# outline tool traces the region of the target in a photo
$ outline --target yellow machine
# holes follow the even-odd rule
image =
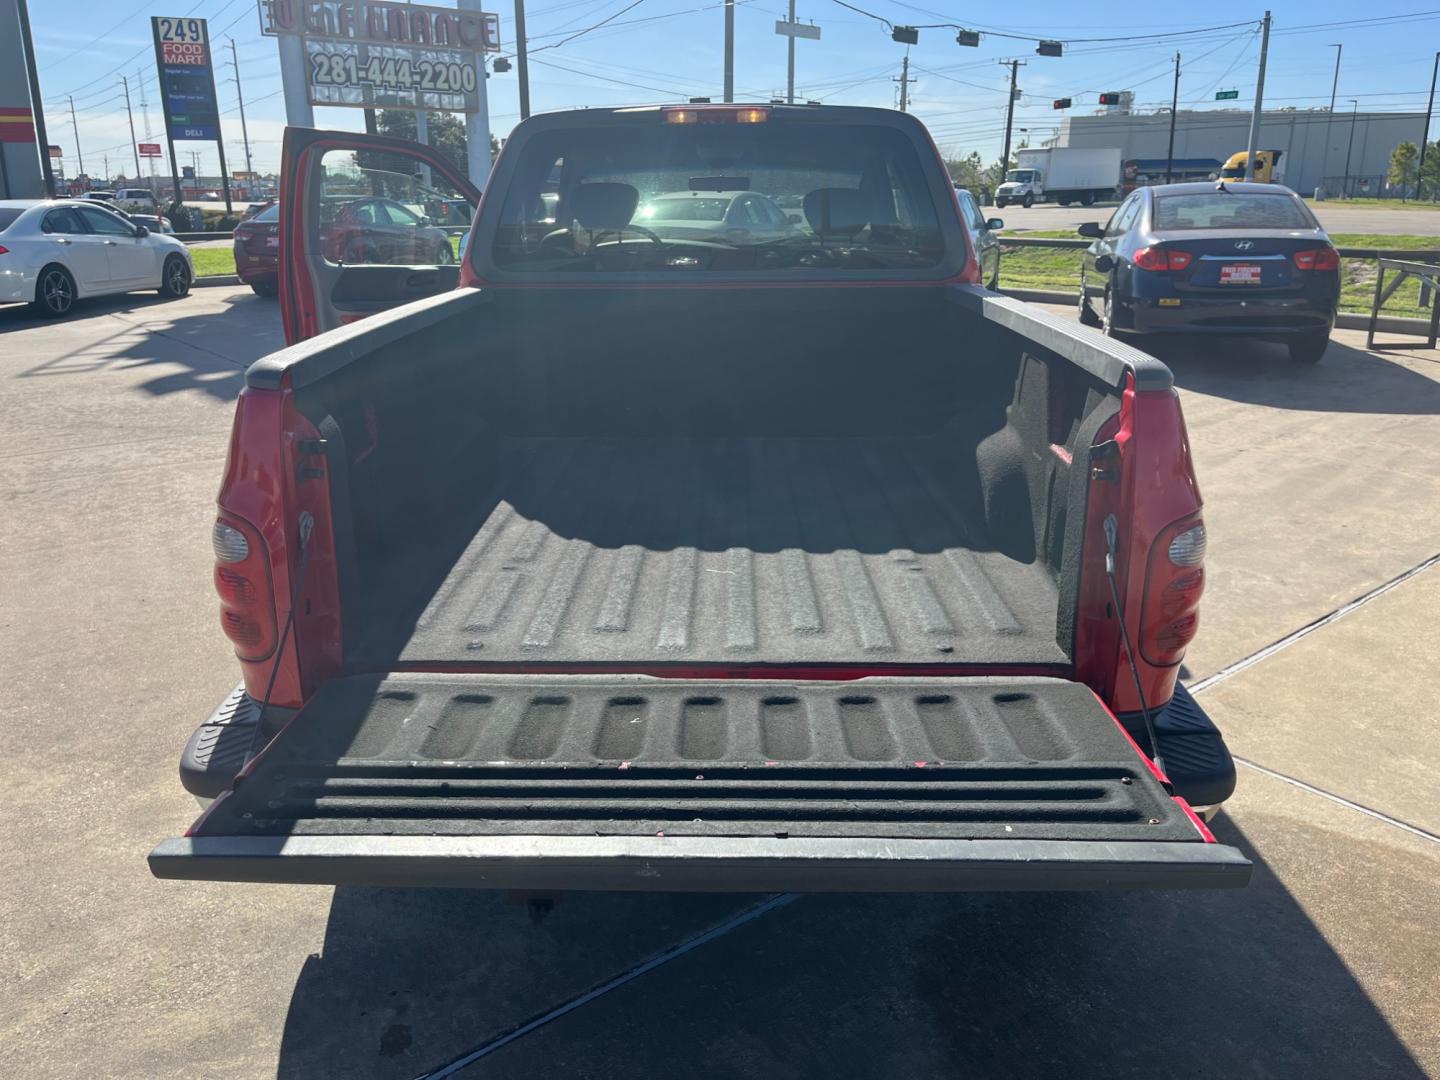
[[[1279,183],[1281,179],[1280,159],[1283,152],[1278,150],[1256,150],[1255,155],[1253,182],[1262,183]],[[1218,178],[1223,182],[1244,181],[1246,168],[1246,152],[1241,151],[1232,155],[1225,163]]]

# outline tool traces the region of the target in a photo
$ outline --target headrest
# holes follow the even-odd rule
[[[807,222],[816,234],[822,236],[832,235],[853,236],[863,230],[869,222],[870,216],[865,196],[858,189],[836,188],[821,188],[810,192],[804,197],[803,210]]]
[[[572,192],[570,203],[571,216],[585,228],[590,230],[619,229],[630,223],[635,213],[639,198],[637,189],[631,185],[614,182],[583,183]]]

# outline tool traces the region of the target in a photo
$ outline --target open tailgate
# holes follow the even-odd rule
[[[745,891],[924,891],[1222,887],[1246,884],[1251,866],[1237,850],[1217,844],[1184,804],[1169,795],[1115,721],[1085,686],[1039,678],[874,678],[848,682],[686,681],[633,676],[400,675],[344,678],[327,684],[184,836],[162,842],[148,858],[157,877],[206,880],[567,890]]]

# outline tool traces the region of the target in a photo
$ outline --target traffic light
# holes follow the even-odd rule
[[[957,35],[956,41],[960,46],[978,47],[980,39],[979,32],[968,30],[960,30]]]
[[[895,42],[913,45],[918,44],[918,29],[910,26],[892,26],[892,38]]]
[[[493,71],[497,73],[502,73],[509,72],[512,66],[510,60],[504,57],[498,57],[492,62]]]
[[[1120,92],[1102,92],[1099,96],[1099,104],[1104,105],[1116,105],[1120,104],[1121,97]]]
[[[1063,50],[1062,43],[1058,41],[1048,40],[1042,40],[1037,43],[1036,53],[1042,56],[1057,57],[1062,56]]]
[[[1072,104],[1072,99],[1067,97],[1065,98],[1061,98],[1053,100],[1053,108],[1057,110],[1066,109],[1070,108]]]

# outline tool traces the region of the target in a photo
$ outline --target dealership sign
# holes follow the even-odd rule
[[[359,44],[450,50],[461,52],[498,52],[501,48],[498,14],[425,5],[367,0],[262,0],[262,32],[268,35],[293,35]]]
[[[218,141],[220,132],[219,115],[205,19],[154,17],[152,22],[163,109],[169,137],[173,140]]]

